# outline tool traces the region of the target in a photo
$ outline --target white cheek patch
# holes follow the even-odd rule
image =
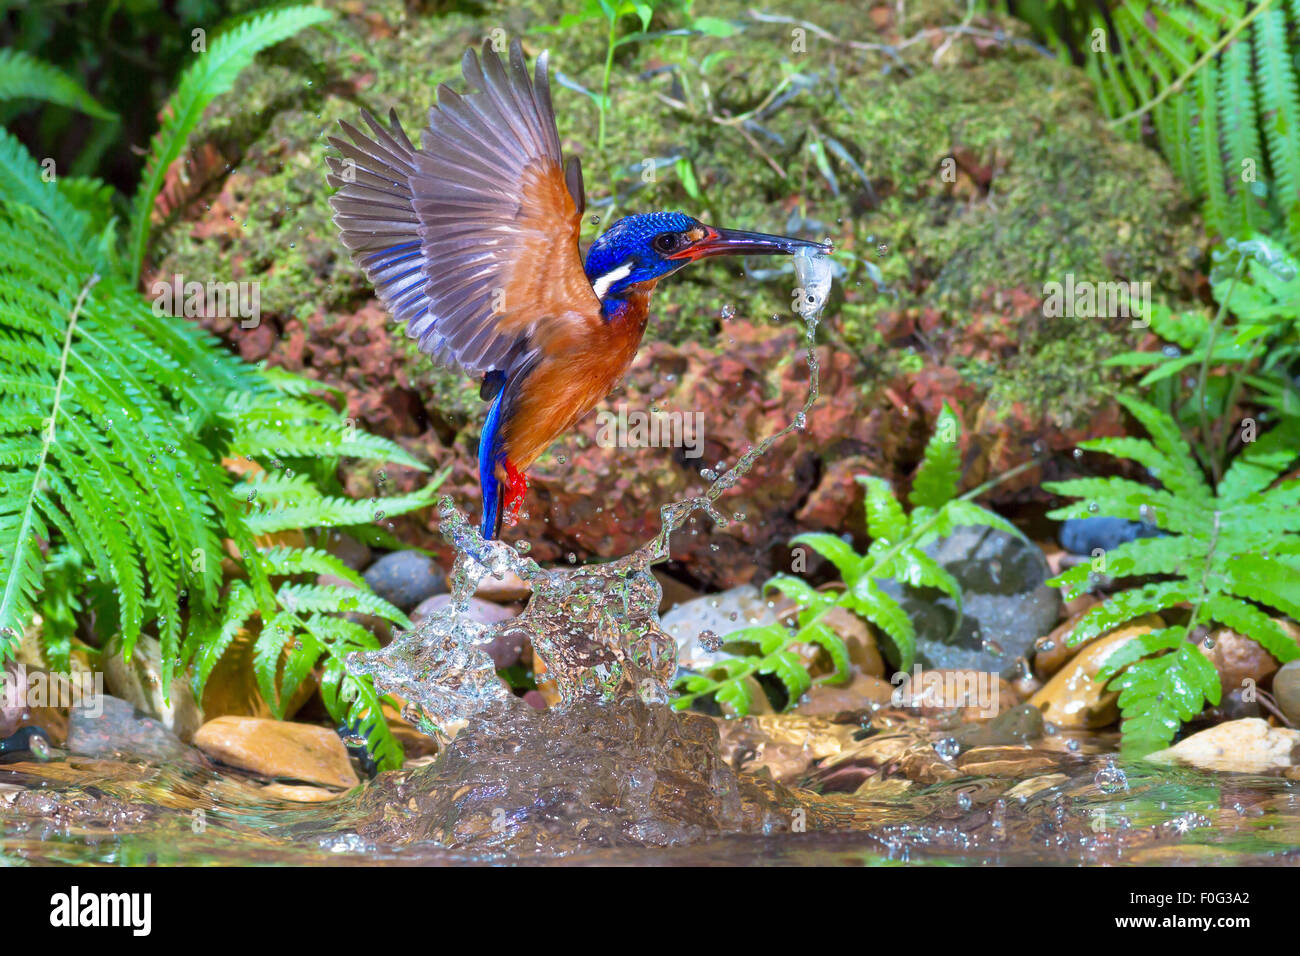
[[[603,300],[612,285],[616,282],[628,276],[632,271],[632,263],[625,263],[600,276],[593,282],[592,286],[597,298]]]

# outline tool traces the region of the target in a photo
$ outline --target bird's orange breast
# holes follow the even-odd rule
[[[655,284],[654,280],[633,286],[626,295],[627,306],[594,333],[570,324],[553,324],[547,337],[537,341],[543,355],[520,389],[511,416],[502,429],[502,448],[508,460],[521,471],[535,461],[558,436],[570,429],[612,390],[633,362],[646,328],[651,292]]]

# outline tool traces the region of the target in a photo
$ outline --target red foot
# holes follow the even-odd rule
[[[506,460],[504,466],[507,476],[507,484],[505,504],[505,520],[512,526],[516,524],[528,489],[528,483],[526,474],[516,469],[510,461]]]

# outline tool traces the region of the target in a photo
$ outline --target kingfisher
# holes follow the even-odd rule
[[[647,325],[651,295],[658,281],[696,260],[723,255],[826,253],[830,247],[801,239],[712,227],[682,212],[649,212],[620,218],[592,242],[584,261],[578,241],[586,197],[579,159],[563,156],[550,92],[545,51],[537,59],[531,77],[519,40],[513,41],[505,63],[488,41],[479,57],[471,47],[461,59],[467,93],[461,94],[442,83],[417,149],[391,109],[386,126],[365,110],[361,115],[371,134],[340,120],[345,137],[328,137],[337,154],[327,158],[333,217],[343,243],[395,320],[403,323],[423,354],[480,380],[480,397],[489,405],[478,448],[483,507],[481,531],[485,539],[499,537],[504,514],[514,523],[527,493],[526,468],[608,394],[633,362]]]

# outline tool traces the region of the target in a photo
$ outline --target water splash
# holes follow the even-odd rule
[[[425,730],[446,739],[450,724],[478,715],[519,713],[522,705],[498,678],[486,645],[498,637],[518,635],[528,640],[556,683],[563,705],[636,699],[648,704],[666,704],[677,664],[677,643],[661,629],[657,611],[663,594],[650,569],[670,557],[671,537],[695,512],[704,512],[720,529],[730,522],[714,506],[779,439],[804,426],[819,393],[819,368],[815,352],[815,331],[831,287],[832,267],[827,256],[798,254],[793,261],[800,286],[795,308],[804,321],[806,356],[810,371],[809,394],[792,422],[745,451],[733,466],[714,478],[703,493],[661,506],[659,534],[633,553],[608,563],[547,570],[503,541],[486,541],[445,495],[439,502],[440,532],[456,552],[450,604],[380,651],[352,655],[355,670],[373,677],[377,689],[408,701],[404,716]],[[511,571],[530,585],[533,593],[523,614],[509,621],[487,626],[470,617],[470,599],[488,574],[503,578]]]

